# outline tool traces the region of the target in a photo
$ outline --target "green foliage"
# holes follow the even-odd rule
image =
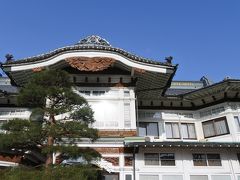
[[[0,149],[20,148],[34,147],[41,144],[42,141],[44,141],[44,135],[42,130],[42,126],[41,124],[32,122],[28,120],[16,119],[12,120],[7,122],[8,123],[3,124],[2,129],[7,131],[9,133],[4,134],[0,134]]]
[[[62,167],[60,166],[50,167],[46,169],[40,169],[20,168],[14,168],[10,169],[0,170],[1,178],[3,180],[97,180],[97,178],[99,174],[99,170],[91,166],[87,165],[83,165],[81,166],[74,166]]]
[[[88,106],[87,101],[82,97],[78,95],[73,91],[72,86],[73,85],[70,81],[70,76],[64,71],[58,70],[52,71],[54,70],[46,70],[39,73],[34,74],[31,80],[26,84],[24,88],[22,88],[18,97],[18,101],[19,105],[25,106],[29,107],[42,108],[46,116],[51,114],[55,115],[64,113],[69,112],[81,110],[82,106]]]
[[[97,130],[90,127],[89,124],[94,122],[93,112],[85,99],[73,91],[73,85],[70,81],[70,77],[66,72],[58,70],[46,70],[42,72],[34,74],[31,80],[21,90],[18,99],[19,104],[22,105],[33,108],[30,120],[22,120],[18,119],[12,120],[3,125],[2,128],[8,132],[5,134],[0,134],[0,149],[20,149],[24,151],[29,150],[36,149],[50,157],[52,152],[59,152],[63,155],[69,158],[75,158],[80,156],[89,161],[93,158],[100,157],[99,153],[89,149],[80,149],[74,144],[82,139],[80,138],[88,138],[93,141],[97,139]],[[66,112],[71,121],[60,120],[62,121],[55,120],[55,116]],[[54,139],[51,143],[49,139]]]

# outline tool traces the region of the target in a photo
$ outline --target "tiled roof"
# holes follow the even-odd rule
[[[183,94],[188,93],[194,90],[195,89],[171,89],[171,88],[167,90],[165,94],[165,95],[170,96],[175,96]]]
[[[161,65],[172,67],[176,66],[166,62],[161,62],[138,56],[119,48],[113,47],[104,39],[98,36],[93,35],[86,38],[85,38],[74,45],[62,47],[52,51],[39,55],[13,61],[12,60],[4,63],[3,66],[6,65],[17,64],[33,62],[44,60],[48,58],[52,57],[58,54],[60,54],[71,51],[92,51],[111,52],[117,54],[122,55],[132,60],[133,61],[141,62],[150,64]]]

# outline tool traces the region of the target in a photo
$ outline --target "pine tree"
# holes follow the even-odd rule
[[[8,132],[0,135],[0,149],[17,149],[26,151],[27,150],[40,150],[40,152],[46,154],[45,166],[48,167],[53,164],[52,154],[57,152],[69,158],[81,157],[87,161],[89,161],[100,156],[97,152],[89,148],[81,149],[76,146],[76,141],[80,141],[81,138],[89,138],[92,140],[97,140],[97,130],[92,128],[91,125],[94,121],[93,112],[86,100],[75,92],[73,85],[70,81],[70,76],[65,71],[59,70],[46,70],[34,74],[31,79],[20,91],[18,98],[19,105],[31,108],[33,110],[29,120],[16,119],[4,124],[2,128]],[[59,115],[65,115],[65,120],[59,120],[56,118]]]

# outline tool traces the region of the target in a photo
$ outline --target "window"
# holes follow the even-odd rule
[[[182,138],[185,139],[196,139],[195,127],[193,123],[182,123],[181,126]]]
[[[237,153],[237,157],[240,164],[240,153]]]
[[[180,132],[179,123],[173,123],[167,122],[166,125],[166,137],[169,139],[180,139],[180,138],[182,136],[183,139],[196,139],[196,136],[195,127],[194,123],[181,123],[181,132],[181,136],[180,135]]]
[[[240,120],[238,116],[234,116],[234,120],[236,125],[237,131],[240,132]]]
[[[92,95],[95,96],[100,96],[105,94],[105,91],[92,91]]]
[[[161,165],[164,166],[175,166],[175,157],[174,153],[160,153],[160,157]]]
[[[80,93],[85,95],[90,96],[90,93],[92,92],[88,91],[79,91]]]
[[[194,166],[221,166],[221,161],[220,154],[193,154],[193,162]]]
[[[208,176],[206,175],[190,175],[190,180],[208,180]]]
[[[0,120],[0,133],[5,133],[6,131],[2,129],[3,124],[7,122],[6,120]]]
[[[166,134],[167,138],[172,138],[176,139],[180,138],[179,124],[177,123],[166,123]]]
[[[125,180],[132,180],[132,175],[130,174],[126,174],[125,176]]]
[[[3,124],[7,122],[6,120],[0,120],[0,129],[1,129]]]
[[[130,128],[131,126],[131,118],[130,107],[130,103],[124,103],[124,127],[126,128]]]
[[[103,177],[104,180],[119,180],[119,175],[117,174],[104,174]]]
[[[213,180],[231,180],[231,177],[228,175],[212,175],[211,178]]]
[[[162,180],[183,180],[183,176],[181,175],[163,175],[162,178]]]
[[[139,136],[159,136],[158,127],[158,123],[154,122],[140,122],[139,125]]]
[[[124,159],[124,166],[132,166],[133,164],[133,157],[131,156],[125,156]]]
[[[222,118],[213,119],[215,120],[206,121],[202,123],[203,127],[204,134],[205,138],[210,137],[212,137],[222,135],[229,134],[229,131],[226,119],[226,117],[220,117]]]
[[[225,108],[223,107],[217,107],[215,108],[203,111],[200,112],[200,117],[204,117],[216,114],[218,114],[225,111]]]
[[[157,175],[139,175],[139,180],[159,180],[159,176]]]
[[[124,97],[130,97],[130,91],[124,91]]]
[[[175,166],[175,157],[174,153],[159,153],[161,154],[157,153],[145,153],[144,156],[145,165],[153,165],[170,166]]]
[[[145,153],[144,156],[145,165],[159,165],[159,154],[157,153]]]

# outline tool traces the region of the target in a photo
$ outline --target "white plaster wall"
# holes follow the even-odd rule
[[[230,151],[226,151],[206,150],[201,151],[193,150],[195,151],[181,149],[175,150],[163,150],[159,148],[149,148],[145,149],[140,149],[139,153],[136,156],[136,174],[137,180],[139,179],[139,174],[159,175],[159,180],[161,180],[162,175],[183,175],[183,180],[190,180],[190,175],[208,175],[210,180],[211,180],[211,175],[230,175],[233,180],[235,180],[236,175],[240,175],[240,165],[237,159],[236,152]],[[176,166],[148,166],[144,165],[144,152],[166,153],[175,153],[175,160]],[[192,153],[219,153],[221,157],[222,166],[193,166]]]
[[[134,89],[132,88],[94,88],[93,90],[106,90],[105,94],[101,96],[85,96],[83,95],[87,100],[94,112],[95,123],[93,125],[94,128],[105,130],[119,129],[132,130],[136,130],[136,117],[135,100],[135,96]],[[124,103],[130,103],[130,116],[131,126],[129,127],[125,127],[124,124]],[[130,92],[130,96],[128,97],[124,97],[124,91],[128,91]],[[93,89],[90,87],[83,87],[85,88],[81,90],[91,90]]]
[[[240,132],[235,121],[234,120],[234,116],[239,116],[240,119],[240,109],[232,109],[229,103],[223,103],[215,106],[213,106],[206,108],[194,111],[168,110],[139,110],[139,113],[143,112],[147,113],[149,112],[155,114],[159,114],[161,115],[157,118],[153,118],[149,117],[145,118],[139,117],[138,122],[158,122],[159,128],[159,135],[160,135],[159,139],[170,141],[179,141],[179,139],[166,139],[165,126],[165,122],[191,123],[195,123],[195,127],[197,138],[195,141],[200,141],[221,142],[239,142],[240,140]],[[214,137],[209,138],[205,138],[204,135],[202,126],[202,122],[217,118],[225,116],[226,116],[227,121],[230,133],[226,135],[222,135]],[[200,112],[202,111],[206,111],[217,107],[221,107],[222,105],[225,109],[225,111],[211,115],[210,116],[200,117]],[[192,117],[186,117],[187,114],[191,114],[194,116]],[[190,141],[185,139],[182,141]]]

